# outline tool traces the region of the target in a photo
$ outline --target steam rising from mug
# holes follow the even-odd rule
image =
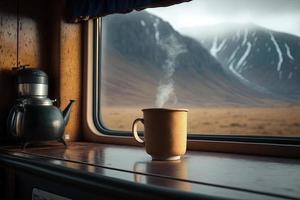
[[[173,103],[176,104],[177,102],[177,97],[175,91],[173,76],[174,73],[176,69],[176,59],[178,55],[187,51],[185,47],[178,40],[174,34],[172,34],[166,38],[159,40],[159,44],[163,50],[165,50],[167,54],[167,58],[165,62],[162,67],[163,71],[163,76],[160,81],[157,90],[155,106],[160,108],[163,107],[166,102],[172,98]]]

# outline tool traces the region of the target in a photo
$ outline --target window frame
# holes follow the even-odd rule
[[[84,114],[83,121],[84,139],[93,142],[98,142],[142,146],[136,142],[130,132],[125,131],[111,130],[106,128],[101,121],[100,114],[101,110],[98,105],[101,100],[100,90],[99,89],[101,82],[100,75],[101,77],[101,58],[99,52],[101,49],[101,26],[102,18],[90,20],[84,24],[84,66],[85,70],[84,79],[84,88],[86,88],[86,92],[84,96]],[[290,157],[300,157],[300,137],[259,136],[227,135],[210,135],[208,134],[194,135],[188,134],[188,149],[193,150],[215,151],[220,152],[264,155]]]

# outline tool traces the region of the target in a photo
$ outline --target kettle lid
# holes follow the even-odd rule
[[[17,67],[17,75],[16,80],[17,84],[31,83],[38,84],[48,84],[48,78],[47,74],[43,71],[38,69],[32,68],[19,67],[18,69]]]

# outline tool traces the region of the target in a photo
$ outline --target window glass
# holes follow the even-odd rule
[[[194,1],[169,7],[148,9],[144,11],[106,16],[102,20],[101,45],[100,49],[101,63],[98,67],[101,75],[99,110],[98,114],[103,126],[111,130],[130,131],[133,119],[142,116],[141,109],[151,107],[188,108],[188,129],[191,134],[207,134],[283,136],[300,136],[300,1],[290,0],[256,0],[252,1],[230,0],[194,0]]]

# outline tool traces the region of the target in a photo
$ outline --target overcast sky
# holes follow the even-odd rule
[[[300,0],[193,0],[193,1],[169,7],[170,8],[158,8],[148,9],[146,10],[158,16],[171,23],[176,30],[181,31],[185,28],[196,26],[211,25],[221,23],[254,23],[264,27],[293,34],[300,36]]]

